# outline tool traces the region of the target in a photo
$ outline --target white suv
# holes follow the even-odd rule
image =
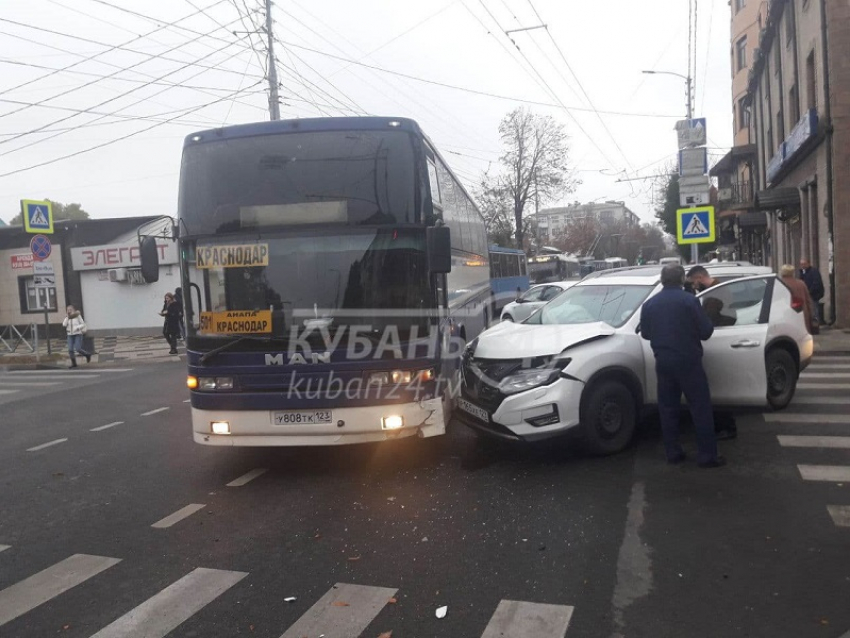
[[[457,413],[461,421],[481,432],[513,440],[540,440],[578,429],[588,449],[598,454],[617,453],[630,442],[642,408],[656,404],[655,360],[648,342],[639,335],[640,306],[661,289],[659,265],[611,271],[587,278],[569,289],[520,324],[504,322],[486,331],[468,345],[461,365],[462,381]],[[792,399],[799,374],[808,364],[813,354],[813,337],[807,332],[802,314],[791,306],[791,292],[769,269],[747,265],[716,264],[707,267],[711,275],[719,280],[739,274],[738,278],[717,284],[699,295],[706,309],[714,312],[715,333],[704,345],[703,363],[709,380],[713,404],[720,407],[752,407],[783,409]]]

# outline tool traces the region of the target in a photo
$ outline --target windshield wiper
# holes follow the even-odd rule
[[[269,342],[281,342],[288,343],[288,339],[270,336],[266,337],[248,336],[241,336],[213,349],[208,351],[201,356],[199,361],[202,365],[218,354],[238,344],[248,341]]]

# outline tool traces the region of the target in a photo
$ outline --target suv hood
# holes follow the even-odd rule
[[[475,358],[492,359],[514,359],[554,355],[568,348],[584,342],[614,335],[616,330],[605,322],[565,325],[540,325],[518,324],[510,322],[503,322],[478,336],[474,354]]]

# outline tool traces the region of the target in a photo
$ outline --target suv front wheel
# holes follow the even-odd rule
[[[609,380],[593,385],[582,403],[581,418],[581,428],[584,445],[589,452],[599,455],[609,455],[622,451],[630,443],[636,427],[637,419],[637,409],[634,398],[628,387],[619,381]]]

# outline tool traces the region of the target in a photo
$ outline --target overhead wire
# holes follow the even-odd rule
[[[159,122],[140,130],[113,139],[94,146],[71,153],[22,168],[17,169],[0,174],[0,178],[6,177],[38,168],[81,155],[119,142],[172,122],[182,116],[177,115],[163,122]],[[189,109],[185,114],[196,112],[208,107],[224,101],[230,99],[231,96],[225,96],[211,102]],[[262,82],[258,82],[247,88],[252,88]]]
[[[21,88],[44,80],[64,70],[70,69],[83,63],[97,58],[104,54],[117,49],[126,50],[127,45],[138,40],[146,38],[155,33],[196,15],[196,12],[168,24],[164,24],[145,34],[136,37],[120,45],[110,45],[85,38],[57,32],[52,32],[42,28],[43,31],[74,38],[101,46],[107,47],[107,49],[89,56],[84,59],[73,63],[61,69],[15,86],[4,89],[0,92],[1,95],[17,90]],[[4,18],[3,21],[33,28],[31,25],[22,25],[22,23],[15,23]],[[218,0],[213,6],[219,4],[225,0]],[[135,53],[146,54],[140,52]]]

